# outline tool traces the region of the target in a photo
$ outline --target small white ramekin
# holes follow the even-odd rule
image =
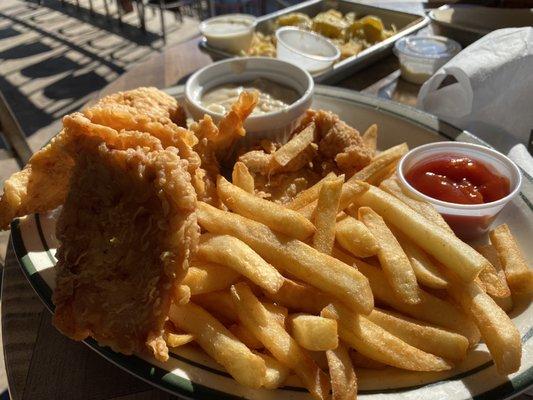
[[[253,15],[245,14],[225,14],[227,15],[218,16],[207,19],[200,23],[199,29],[202,34],[207,40],[208,45],[214,48],[227,51],[233,54],[239,55],[242,51],[247,51],[250,47],[257,22],[255,17]],[[213,25],[236,20],[240,21],[244,24],[243,28],[237,31],[221,32],[214,32],[210,29]]]
[[[407,153],[400,161],[397,167],[397,175],[403,188],[415,197],[433,204],[437,210],[449,224],[458,236],[465,239],[473,239],[487,232],[492,222],[505,205],[518,195],[522,182],[522,176],[518,167],[512,160],[497,151],[484,146],[462,142],[453,142],[449,141],[431,143],[415,148]],[[463,155],[482,162],[495,172],[509,179],[510,185],[510,194],[497,201],[481,204],[456,204],[435,199],[416,190],[405,178],[405,173],[416,164],[433,156],[446,154]]]
[[[250,81],[260,78],[264,78],[294,89],[299,95],[299,99],[283,110],[257,115],[252,115],[247,118],[244,124],[246,135],[238,144],[240,148],[250,147],[265,139],[283,143],[287,141],[299,118],[311,105],[314,88],[314,81],[308,72],[292,64],[276,59],[264,57],[242,57],[224,60],[209,65],[196,72],[187,80],[185,88],[186,108],[190,115],[196,120],[200,119],[206,114],[210,115],[216,123],[222,118],[224,114],[214,112],[204,107],[200,102],[202,94],[220,85]]]
[[[323,71],[332,67],[335,62],[340,58],[340,50],[328,39],[321,35],[295,27],[288,26],[276,29],[277,54],[277,58],[297,65],[313,74]]]

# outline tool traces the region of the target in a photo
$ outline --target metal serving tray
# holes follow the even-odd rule
[[[356,55],[345,59],[335,64],[332,68],[314,75],[315,83],[335,83],[349,76],[359,70],[390,54],[395,41],[404,36],[414,33],[427,25],[430,21],[426,16],[377,7],[346,0],[310,0],[258,18],[257,30],[266,34],[274,34],[275,21],[279,16],[298,11],[313,17],[319,13],[332,8],[339,10],[344,14],[348,12],[355,12],[358,18],[368,15],[374,15],[380,18],[388,29],[394,23],[398,32],[389,38],[370,47]],[[234,57],[236,55],[209,46],[204,37],[199,43],[200,50],[209,53],[215,60]]]

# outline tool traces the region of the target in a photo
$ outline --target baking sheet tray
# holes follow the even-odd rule
[[[301,12],[313,17],[319,13],[332,8],[340,11],[344,14],[348,12],[355,12],[358,18],[368,15],[374,15],[382,19],[384,25],[388,28],[392,25],[396,25],[397,33],[383,41],[375,44],[356,55],[347,58],[335,64],[332,68],[314,75],[315,82],[333,84],[349,76],[359,70],[390,54],[395,41],[404,36],[414,33],[427,25],[430,21],[426,16],[362,4],[346,0],[310,0],[258,18],[257,30],[263,33],[270,34],[274,32],[276,19],[280,16],[293,12]],[[204,37],[199,44],[200,49],[211,55],[215,60],[234,57],[235,55],[209,46]]]

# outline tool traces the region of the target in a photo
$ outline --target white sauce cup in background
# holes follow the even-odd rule
[[[228,14],[207,19],[200,23],[199,29],[202,34],[207,40],[208,45],[214,48],[227,51],[237,55],[248,50],[251,44],[256,24],[256,19],[253,15],[243,14]]]
[[[277,50],[277,58],[297,65],[313,74],[320,72],[332,67],[335,62],[340,58],[340,50],[329,40],[321,35],[294,27],[283,27],[276,30]]]
[[[221,85],[241,83],[263,78],[291,88],[297,92],[299,96],[297,100],[284,109],[263,114],[252,115],[247,118],[244,124],[246,135],[232,151],[237,151],[243,148],[248,148],[258,143],[263,139],[284,143],[288,140],[290,134],[295,127],[300,116],[311,106],[314,87],[314,83],[310,74],[301,68],[290,63],[276,59],[264,57],[241,57],[220,61],[209,65],[194,73],[187,81],[185,87],[186,109],[195,120],[199,120],[206,114],[211,116],[215,122],[220,121],[224,115],[210,110],[202,105],[201,100],[203,94]]]

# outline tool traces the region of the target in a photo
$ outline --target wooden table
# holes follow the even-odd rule
[[[15,400],[45,400],[59,398],[66,400],[74,399],[81,400],[142,400],[169,399],[173,397],[152,387],[114,366],[80,343],[73,342],[58,333],[51,325],[51,316],[34,293],[19,268],[11,247],[8,252],[3,275],[2,298],[2,321],[4,350],[11,397]],[[99,96],[122,90],[151,85],[162,88],[177,84],[194,71],[211,62],[210,58],[197,50],[197,38],[177,45],[131,69],[102,91]],[[362,71],[340,83],[340,86],[386,97],[391,97],[405,103],[413,104],[419,88],[398,79],[397,64],[395,57],[391,56],[381,62]]]

